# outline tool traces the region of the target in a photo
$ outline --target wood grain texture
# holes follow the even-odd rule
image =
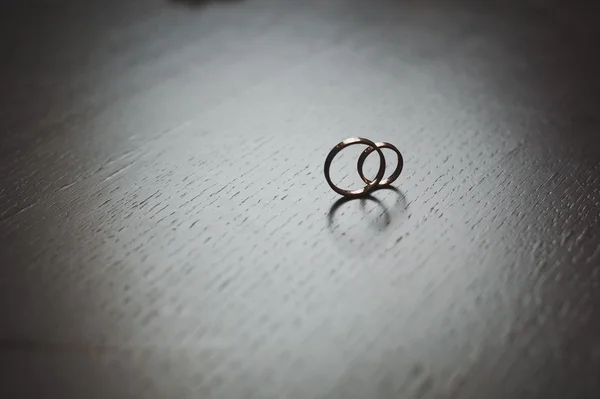
[[[2,48],[0,67],[0,307],[0,353],[6,397],[117,398],[594,398],[599,396],[600,338],[600,108],[595,5],[537,1],[300,1],[249,0],[203,2],[201,1],[10,1],[0,4]],[[350,135],[395,143],[404,154],[405,168],[394,189],[379,190],[364,200],[340,201],[323,179],[322,164],[330,148]],[[334,174],[346,184],[356,184],[353,153],[336,162]]]

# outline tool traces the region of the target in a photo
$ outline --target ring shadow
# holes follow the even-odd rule
[[[390,226],[392,222],[392,216],[389,210],[381,200],[375,197],[370,193],[367,195],[355,198],[343,198],[339,199],[333,203],[327,215],[328,223],[328,228],[332,233],[334,229],[334,222],[336,213],[343,205],[353,201],[360,201],[361,208],[364,209],[366,202],[371,201],[375,202],[377,205],[383,209],[383,224],[375,226],[378,231],[382,232]],[[372,193],[384,190],[388,190],[394,192],[398,197],[393,207],[395,208],[399,206],[403,207],[402,211],[406,210],[406,199],[402,191],[392,186],[383,186],[375,188]]]
[[[199,7],[217,3],[237,3],[242,1],[244,0],[169,0],[170,3],[185,5],[189,7]]]

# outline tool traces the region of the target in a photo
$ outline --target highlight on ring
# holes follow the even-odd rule
[[[393,144],[385,142],[374,142],[368,139],[359,137],[354,137],[343,140],[339,143],[330,151],[325,160],[324,169],[325,178],[332,189],[337,193],[346,197],[355,197],[364,196],[379,187],[387,186],[394,182],[402,172],[403,166],[403,158],[399,150]],[[355,190],[345,190],[337,186],[331,181],[330,174],[331,163],[337,154],[346,147],[358,144],[367,145],[367,148],[360,155],[357,162],[357,170],[360,177],[366,185],[363,188]],[[376,152],[379,157],[379,168],[375,178],[371,180],[365,177],[363,170],[364,163],[367,158],[372,152]],[[386,169],[386,165],[385,158],[381,149],[390,149],[396,153],[398,160],[397,165],[393,173],[387,178],[383,179]]]

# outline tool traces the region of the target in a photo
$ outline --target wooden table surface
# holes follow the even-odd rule
[[[596,4],[592,2],[522,1],[247,0],[202,2],[157,0],[37,1],[6,0],[0,6],[0,307],[0,351],[3,398],[273,398],[280,399],[343,398],[599,398],[600,392],[600,69]],[[367,198],[342,202],[322,177],[324,157],[335,144],[351,135],[392,142],[402,151],[406,167],[392,189],[378,190]],[[337,182],[358,187],[355,162],[361,148],[341,153],[331,172]],[[367,160],[367,172],[374,176],[375,154]],[[391,168],[394,153],[385,152]]]

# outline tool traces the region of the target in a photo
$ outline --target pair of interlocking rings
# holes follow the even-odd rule
[[[389,185],[397,179],[402,172],[403,164],[403,158],[399,150],[392,144],[385,142],[374,142],[365,138],[356,137],[346,139],[335,146],[329,153],[325,161],[324,170],[325,178],[332,189],[339,194],[346,197],[357,197],[366,195],[377,188]],[[359,144],[367,145],[367,148],[360,154],[357,164],[357,169],[360,177],[367,184],[363,188],[355,190],[344,190],[332,183],[330,176],[330,170],[331,164],[334,158],[340,151],[349,146]],[[379,156],[379,168],[376,177],[371,180],[365,177],[363,171],[363,165],[368,156],[375,151]],[[387,178],[383,179],[386,168],[386,162],[382,150],[384,148],[391,149],[396,153],[398,160],[396,168],[392,174]]]

